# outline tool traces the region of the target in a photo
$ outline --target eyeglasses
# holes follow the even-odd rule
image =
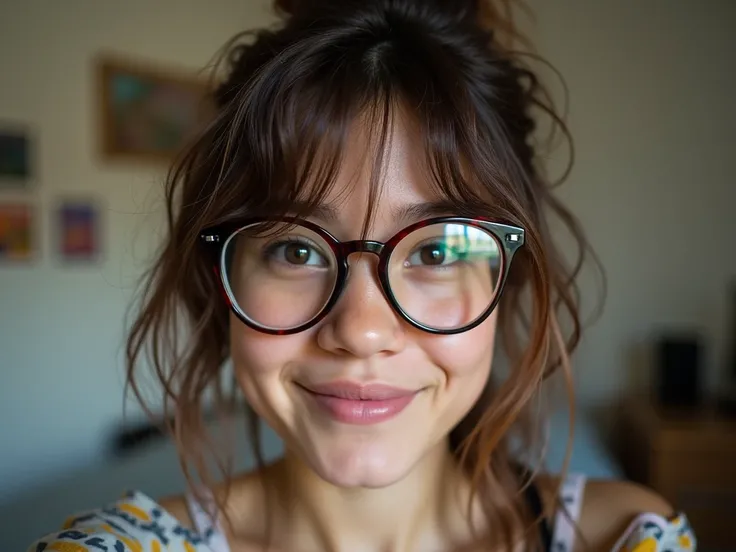
[[[315,325],[326,316],[337,302],[348,281],[351,255],[370,253],[378,256],[377,274],[384,296],[396,312],[412,326],[433,334],[454,334],[469,330],[480,324],[490,315],[500,298],[514,253],[524,244],[524,229],[475,218],[441,217],[416,223],[399,232],[386,242],[363,240],[341,242],[320,226],[304,220],[292,218],[260,218],[204,230],[200,240],[213,252],[215,267],[231,309],[244,324],[266,334],[285,335],[303,331]]]

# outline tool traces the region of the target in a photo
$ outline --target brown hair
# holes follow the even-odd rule
[[[197,240],[203,228],[254,213],[286,211],[309,190],[303,215],[322,201],[333,185],[350,123],[360,116],[367,116],[376,142],[374,174],[378,174],[389,126],[400,106],[414,118],[420,128],[433,182],[440,192],[455,203],[459,214],[482,215],[526,229],[526,243],[515,259],[499,309],[500,344],[510,367],[504,381],[494,381],[466,418],[450,434],[450,446],[472,480],[493,531],[493,544],[511,549],[519,537],[536,543],[531,533],[536,524],[519,491],[528,481],[516,471],[511,442],[525,415],[544,378],[562,366],[573,410],[569,356],[579,341],[581,327],[576,280],[588,247],[578,223],[557,199],[537,163],[540,151],[532,146],[536,117],[545,114],[569,141],[569,134],[535,73],[514,49],[517,44],[527,45],[513,24],[511,0],[274,0],[284,20],[277,28],[237,36],[224,49],[225,75],[213,92],[217,115],[171,170],[167,183],[168,237],[144,284],[141,309],[133,325],[127,347],[128,383],[145,407],[138,370],[145,355],[162,386],[165,411],[174,415],[173,433],[187,478],[213,482],[207,458],[215,449],[204,425],[204,395],[211,390],[215,408],[224,413],[234,401],[222,374],[228,355],[228,306],[219,296],[218,282]],[[569,265],[553,241],[550,224],[555,219],[562,222],[576,242],[576,255]],[[526,451],[539,446],[538,435],[527,433]],[[378,176],[374,176],[372,202],[376,199]],[[228,478],[228,461],[219,464]],[[251,412],[251,429],[258,426]]]

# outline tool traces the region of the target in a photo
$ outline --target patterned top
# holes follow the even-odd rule
[[[72,517],[65,524],[63,530],[43,538],[28,548],[29,552],[229,552],[227,541],[219,527],[213,524],[203,508],[189,498],[190,512],[195,529],[184,529],[176,519],[153,500],[140,492],[133,492],[107,507]],[[668,519],[652,514],[644,514],[634,520],[611,552],[695,552],[696,540],[685,516],[681,515]],[[551,550],[555,552],[571,551],[574,543],[565,533],[559,534],[562,519],[577,518],[575,509],[568,508],[569,516],[558,516]],[[572,502],[563,495],[563,501],[568,505]]]

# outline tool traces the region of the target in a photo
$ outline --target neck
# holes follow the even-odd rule
[[[287,542],[279,543],[279,548],[287,550],[377,550],[383,551],[444,549],[459,539],[466,540],[469,533],[466,511],[469,488],[466,481],[443,441],[433,450],[401,480],[388,487],[377,489],[356,488],[346,489],[336,487],[324,481],[294,455],[287,452],[284,459],[270,467],[268,478],[279,499],[274,529],[278,542],[285,534]]]

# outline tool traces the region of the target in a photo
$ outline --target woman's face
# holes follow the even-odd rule
[[[351,255],[349,280],[335,308],[316,326],[295,335],[275,336],[256,332],[231,315],[230,340],[236,376],[250,405],[282,437],[288,450],[328,482],[343,487],[383,487],[401,479],[432,450],[445,445],[447,434],[466,414],[480,395],[489,375],[493,353],[496,318],[495,313],[473,330],[454,335],[433,335],[411,327],[392,308],[383,295],[376,273],[376,255]],[[382,192],[377,203],[368,239],[384,241],[425,215],[396,217],[396,213],[418,213],[424,205],[443,199],[435,195],[421,168],[422,152],[412,131],[398,119],[393,129],[385,167]],[[358,131],[346,154],[333,196],[327,200],[331,217],[310,219],[342,241],[359,239],[366,214],[370,162],[363,163],[367,146]]]

